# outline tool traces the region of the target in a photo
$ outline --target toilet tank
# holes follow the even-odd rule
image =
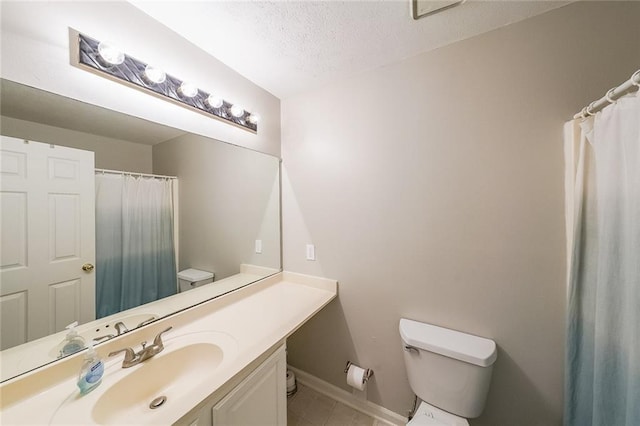
[[[177,276],[178,276],[179,291],[184,292],[203,285],[211,283],[214,281],[215,274],[211,272],[191,268],[179,272]]]
[[[405,364],[411,388],[420,399],[451,413],[466,418],[474,418],[480,415],[484,407],[491,380],[493,365],[497,357],[496,343],[492,340],[432,325],[401,318],[399,328],[403,344]]]

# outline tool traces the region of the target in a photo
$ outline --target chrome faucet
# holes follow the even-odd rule
[[[141,327],[154,321],[156,318],[155,316],[151,316],[151,317],[141,322],[137,325],[137,327]]]
[[[96,343],[103,340],[107,340],[128,332],[129,330],[126,326],[122,321],[120,321],[116,323],[115,322],[114,326],[116,330],[117,334],[112,333],[97,337],[93,339],[95,343]]]
[[[137,353],[130,347],[125,348],[109,353],[109,357],[116,355],[122,352],[126,353],[125,354],[122,365],[122,368],[128,368],[136,365],[160,353],[164,348],[161,335],[173,328],[171,326],[156,335],[152,344],[148,346],[146,341],[141,343],[142,349]]]
[[[118,336],[125,333],[129,331],[129,330],[126,326],[122,321],[119,321],[114,324]]]

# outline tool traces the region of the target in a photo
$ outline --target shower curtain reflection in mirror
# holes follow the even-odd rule
[[[620,99],[592,117],[567,123],[565,130],[567,234],[568,246],[568,318],[565,390],[565,426],[635,426],[640,425],[640,92]]]
[[[96,317],[100,318],[106,316],[175,294],[177,289],[177,279],[174,237],[172,180],[168,179],[138,176],[113,174],[104,174],[97,172],[96,180]]]

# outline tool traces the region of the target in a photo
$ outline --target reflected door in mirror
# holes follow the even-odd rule
[[[95,264],[94,195],[94,154],[91,152],[2,136],[0,140],[1,207],[0,298],[1,328],[1,344],[2,350],[61,330],[72,321],[87,322],[95,318],[95,273],[91,270],[83,270],[83,264]]]

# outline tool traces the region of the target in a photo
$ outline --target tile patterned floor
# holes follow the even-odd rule
[[[298,383],[298,391],[292,397],[288,398],[288,426],[387,426],[386,423],[380,422],[373,418],[332,399],[310,388]]]

